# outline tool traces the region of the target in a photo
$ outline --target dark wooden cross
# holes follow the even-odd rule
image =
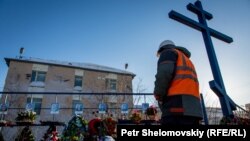
[[[199,22],[197,22],[185,16],[174,11],[173,10],[169,12],[169,17],[184,24],[202,32],[203,38],[208,56],[213,75],[214,78],[215,79],[209,82],[210,87],[219,98],[222,109],[223,115],[226,116],[233,116],[233,110],[236,110],[236,105],[233,101],[227,94],[223,81],[220,70],[218,62],[216,56],[211,38],[211,36],[223,41],[227,43],[229,43],[234,42],[232,38],[217,31],[207,26],[206,20],[210,20],[214,17],[210,13],[204,10],[203,10],[201,2],[199,0],[192,4],[188,4],[187,7],[188,10],[196,14],[197,14]]]

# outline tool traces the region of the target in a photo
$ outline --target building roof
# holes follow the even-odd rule
[[[49,65],[54,65],[66,67],[82,69],[97,71],[108,72],[122,74],[131,75],[133,78],[135,75],[135,74],[131,72],[124,70],[114,68],[106,66],[99,65],[90,63],[86,63],[70,62],[62,61],[50,60],[46,60],[38,58],[34,58],[30,57],[30,58],[23,57],[21,58],[5,58],[5,60],[8,66],[9,66],[11,60],[12,61],[22,62],[33,63]]]

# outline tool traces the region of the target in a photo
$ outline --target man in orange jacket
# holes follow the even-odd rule
[[[190,58],[191,54],[186,48],[177,46],[170,40],[166,40],[161,43],[159,48],[157,52],[157,56],[159,57],[157,69],[157,74],[155,75],[156,79],[155,82],[154,95],[159,104],[159,106],[162,112],[161,122],[163,125],[167,125],[171,124],[176,125],[198,125],[203,116],[202,115],[199,90],[199,85],[195,68],[192,62],[189,58]]]

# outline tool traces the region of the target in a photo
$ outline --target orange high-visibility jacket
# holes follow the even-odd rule
[[[163,114],[164,116],[173,115],[194,116],[192,117],[202,118],[202,113],[200,100],[199,91],[199,85],[195,68],[193,64],[189,58],[182,52],[176,49],[172,49],[177,52],[178,55],[176,63],[174,77],[173,75],[172,81],[167,91],[166,90],[167,97],[164,106],[166,109]]]
[[[168,96],[181,95],[188,95],[200,98],[199,93],[199,85],[195,68],[193,64],[188,57],[187,57],[180,51],[176,49],[174,49],[178,54],[178,56],[176,64],[175,76],[174,76],[171,84],[167,92]]]

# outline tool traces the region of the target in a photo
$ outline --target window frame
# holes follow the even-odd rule
[[[106,83],[107,81],[107,87],[106,87],[108,91],[115,92],[117,91],[117,79],[107,79]]]
[[[77,86],[82,87],[83,84],[83,76],[78,76],[78,75],[75,75],[75,78],[74,78],[74,87],[77,87]],[[81,80],[81,82],[80,81]],[[79,83],[79,84],[78,84]],[[79,85],[80,84],[80,85]]]
[[[38,116],[39,115],[41,114],[42,104],[43,98],[33,97],[27,97],[27,98],[26,102],[29,103],[31,103],[31,98],[32,100],[33,105],[34,103],[34,110]],[[41,101],[36,101],[39,100]]]
[[[73,99],[72,102],[72,115],[75,115],[75,108],[76,104],[82,104],[82,101],[80,100]]]
[[[46,76],[47,72],[43,71],[32,70],[31,81],[32,82],[45,82],[46,78]],[[44,75],[44,78],[40,77]]]

